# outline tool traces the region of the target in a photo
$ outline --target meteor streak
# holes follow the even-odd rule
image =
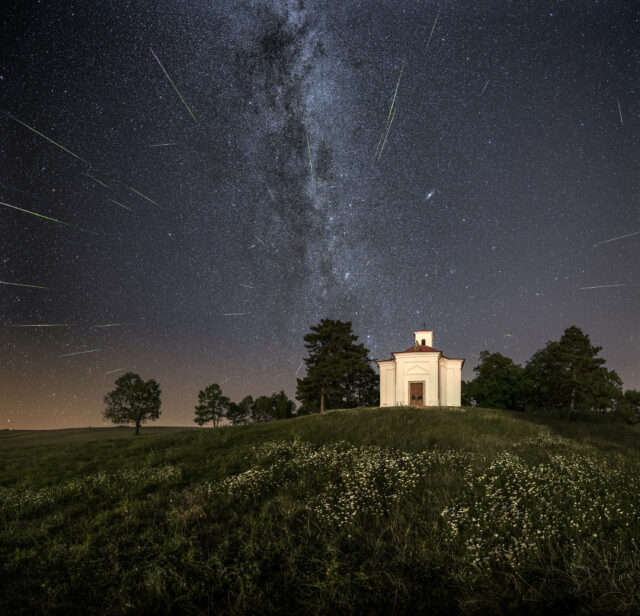
[[[173,146],[177,144],[174,142],[167,142],[169,143],[151,144],[150,143],[149,147],[158,147]]]
[[[163,207],[162,206],[150,198],[145,195],[134,188],[130,186],[125,184],[126,187],[130,190],[142,197],[148,201],[159,207]]]
[[[378,155],[378,161],[379,161],[387,141],[388,136],[391,126],[396,114],[397,108],[393,110],[393,115],[391,116],[391,120],[388,125],[384,140],[380,149],[380,151]]]
[[[397,82],[390,108],[388,114],[387,121],[379,140],[374,157],[377,157],[377,160],[380,160],[381,155],[389,133],[390,126],[395,116],[395,109],[394,111],[395,102],[400,82],[403,72],[404,66],[402,66]],[[382,140],[384,135],[384,141]]]
[[[635,232],[625,235],[609,239],[604,241],[598,242],[595,246],[606,243],[629,237],[633,236],[639,233],[640,233],[640,230],[639,232]]]
[[[239,316],[249,314],[249,312],[241,312],[237,313],[223,313],[219,316]]]
[[[580,290],[586,290],[604,288],[627,286],[626,283],[622,283],[618,284],[602,285],[594,286],[584,287],[577,289]]]
[[[174,89],[180,98],[180,99],[197,125],[198,123],[194,115],[184,99],[174,83],[161,63],[159,59],[150,47],[150,50],[156,60],[161,68]]]
[[[97,352],[101,350],[102,349],[95,349],[91,350],[76,352],[65,354],[54,356],[57,358],[63,357],[74,356],[84,354]]]
[[[114,323],[112,324],[108,324],[98,325],[94,326],[97,328],[101,328],[114,327],[123,325],[123,323]]]
[[[439,16],[441,8],[439,6],[436,17],[434,21],[433,26],[431,30],[427,44],[427,49],[429,45],[432,37],[434,33]]]
[[[259,238],[254,234],[255,239],[260,242],[260,243],[264,245],[265,243]]]
[[[125,369],[114,369],[116,370],[112,370],[105,373],[103,374],[106,375],[111,374],[116,372],[124,370]]]
[[[109,186],[98,179],[94,177],[87,173],[83,174],[88,177],[104,187],[108,189],[110,188]]]
[[[36,288],[45,289],[48,288],[44,286],[25,284],[8,282],[4,281],[0,281],[0,284],[10,285],[13,286],[25,287]]]
[[[21,324],[17,325],[13,325],[13,327],[67,327],[67,325],[65,324]]]
[[[309,137],[308,132],[304,131],[306,132],[306,137],[308,149],[309,162],[310,170],[311,177],[313,178],[313,171],[311,153],[310,148]]]
[[[294,374],[295,377],[298,373],[304,362],[305,361],[301,361],[301,362],[296,371]]]
[[[0,110],[3,114],[24,126],[33,132],[37,134],[64,151],[69,154],[73,156],[85,164],[89,165],[90,163],[77,155],[63,146],[54,141],[27,124],[16,118],[4,110]]]
[[[253,289],[254,287],[251,285],[245,284],[243,283],[239,283],[241,284],[239,285],[244,287]]]
[[[370,265],[371,260],[370,258],[366,264],[366,267],[368,267],[369,263]]]
[[[128,207],[117,201],[112,199],[107,199],[111,202],[129,211],[131,211],[132,210]]]
[[[273,194],[269,186],[267,186],[267,189],[272,200],[275,201],[275,199]]]
[[[489,81],[489,79],[488,79],[485,84],[482,90],[479,95],[479,96],[483,96],[482,95],[486,89],[488,85]]]
[[[15,206],[2,202],[0,202],[0,205],[4,205],[11,208],[27,213],[43,218],[49,220],[59,223],[59,224],[68,225],[68,223],[43,215]]]
[[[228,378],[222,381],[219,385],[221,385],[232,379],[234,377],[228,377]]]
[[[623,120],[620,103],[618,98],[616,98],[619,114],[621,125],[623,125]]]

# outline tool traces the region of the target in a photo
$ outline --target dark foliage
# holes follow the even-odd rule
[[[323,318],[319,324],[310,328],[312,332],[304,336],[305,344],[309,356],[304,359],[307,374],[304,378],[298,379],[296,397],[303,403],[299,415],[334,408],[350,408],[377,404],[379,399],[379,386],[378,377],[372,367],[369,352],[362,344],[356,344],[357,338],[352,332],[351,323]]]
[[[136,430],[135,435],[139,435],[139,426],[149,420],[157,420],[160,415],[160,391],[158,383],[153,379],[144,382],[140,376],[132,372],[127,372],[115,381],[116,388],[104,396],[104,401],[106,408],[103,414],[105,420],[109,420],[116,424],[134,424]]]
[[[221,419],[226,416],[230,402],[229,398],[223,395],[219,384],[212,384],[199,392],[198,397],[199,404],[195,407],[195,417],[194,422],[201,426],[208,422],[212,422],[214,427],[218,425]]]

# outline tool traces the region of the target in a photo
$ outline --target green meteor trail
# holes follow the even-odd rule
[[[107,200],[129,211],[131,211],[132,210],[128,207],[117,201],[112,199],[109,199]]]
[[[248,312],[240,312],[238,313],[223,313],[219,316],[240,316],[248,314],[251,314]]]
[[[21,324],[17,325],[13,325],[13,327],[67,327],[67,325],[65,324]]]
[[[74,356],[84,354],[97,352],[101,350],[102,349],[93,349],[91,350],[76,352],[65,354],[55,356],[56,358]]]
[[[265,243],[259,238],[254,234],[255,239],[260,242],[260,243],[264,245]]]
[[[171,146],[176,145],[175,142],[167,142],[169,143],[151,144],[150,143],[149,147],[160,147]]]
[[[596,286],[584,287],[577,289],[580,290],[588,290],[592,289],[609,288],[616,287],[627,286],[626,283],[619,283],[621,284],[600,285]]]
[[[0,281],[0,284],[23,287],[36,288],[45,289],[48,287],[38,285],[34,285],[17,283],[8,282],[4,281]]]
[[[388,135],[390,131],[391,126],[396,114],[397,109],[398,108],[394,109],[393,114],[389,123],[387,127],[387,129],[384,140],[380,149],[380,150],[378,157],[379,161],[387,141]]]
[[[164,68],[159,59],[150,47],[150,50],[156,60],[161,68],[174,89],[180,98],[180,99],[197,125],[198,123],[194,115],[184,99],[167,72]]]
[[[83,174],[96,182],[102,186],[108,189],[110,189],[110,187],[106,184],[93,176],[87,173]]]
[[[125,369],[114,369],[116,370],[112,370],[105,373],[103,374],[106,375],[111,374],[116,372],[124,370]]]
[[[114,324],[109,324],[97,325],[94,327],[101,328],[114,327],[123,325],[123,323],[112,323]]]
[[[59,223],[59,224],[68,225],[68,223],[43,215],[15,206],[2,202],[0,202],[0,205],[2,205],[36,216],[49,220]]]
[[[402,66],[396,85],[393,97],[388,114],[385,126],[379,140],[374,157],[380,160],[380,157],[388,136],[391,124],[395,115],[394,107],[400,82],[403,72],[404,66]]]
[[[640,233],[640,230],[639,232],[635,232],[621,236],[609,239],[604,241],[598,242],[595,246],[601,245],[602,244],[611,242],[625,238],[633,236],[639,233]]]
[[[429,45],[435,30],[439,16],[441,8],[439,6],[436,17],[434,21],[433,26],[431,30],[427,44],[427,49]]]
[[[245,284],[243,283],[239,283],[241,284],[239,285],[244,287],[253,289],[254,287],[251,285]]]
[[[623,125],[623,120],[620,103],[619,104],[619,99],[616,99],[618,108],[621,125]]]
[[[132,191],[145,199],[150,202],[159,207],[163,207],[162,206],[147,196],[130,186],[125,184],[126,187]]]
[[[309,137],[308,132],[307,133],[305,130],[308,149],[309,162],[310,170],[311,177],[313,178],[313,171],[311,154],[310,147]]]
[[[275,199],[273,194],[269,186],[267,186],[267,189],[272,200],[275,201]]]
[[[228,377],[228,378],[222,381],[219,385],[221,385],[227,382],[233,378],[234,377]]]
[[[63,146],[46,136],[27,124],[16,118],[4,110],[0,110],[3,114],[24,126],[33,132],[37,134],[64,151],[69,154],[76,158],[82,162],[89,165],[90,163],[77,155]]]

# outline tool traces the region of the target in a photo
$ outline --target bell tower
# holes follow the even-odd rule
[[[416,343],[420,346],[426,346],[433,347],[433,332],[434,331],[430,330],[423,329],[418,331],[414,331],[414,344]]]

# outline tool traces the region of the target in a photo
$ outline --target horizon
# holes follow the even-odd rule
[[[464,358],[463,379],[468,381],[480,351],[500,352],[520,365],[573,324],[581,329],[628,389],[640,389],[638,344],[640,217],[636,203],[640,188],[640,67],[636,49],[640,34],[640,15],[634,3],[551,2],[511,7],[499,3],[385,2],[293,2],[270,0],[256,4],[225,0],[212,6],[142,1],[124,10],[114,5],[80,5],[64,0],[51,5],[11,3],[2,27],[6,46],[0,66],[0,154],[5,170],[0,180],[0,366],[0,426],[56,429],[102,423],[103,398],[119,374],[130,370],[160,383],[162,420],[181,427],[193,419],[198,390],[217,382],[232,400],[284,391],[293,401],[305,351],[302,337],[324,317],[351,322],[359,341],[378,359],[413,342],[410,334],[424,325],[435,332],[434,345],[447,356]]]

